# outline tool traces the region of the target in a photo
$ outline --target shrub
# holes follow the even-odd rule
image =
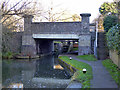
[[[120,24],[117,24],[111,28],[106,35],[107,39],[107,44],[109,49],[117,50],[119,55],[120,53],[120,29],[119,31]]]
[[[9,51],[7,52],[2,54],[2,57],[6,59],[11,59],[13,57],[13,53]]]
[[[110,16],[106,16],[104,19],[103,25],[104,27],[105,32],[109,32],[108,31],[111,27],[116,25],[118,22],[118,17],[113,15],[108,15]]]

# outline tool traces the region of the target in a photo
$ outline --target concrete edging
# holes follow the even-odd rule
[[[69,71],[67,72],[71,74],[69,75],[73,75],[77,70],[77,69],[68,64],[62,60],[60,59],[58,59],[59,63],[66,69]],[[66,89],[71,88],[82,88],[82,84],[77,81],[71,81],[67,87]]]
[[[67,72],[71,75],[73,75],[77,70],[77,69],[68,64],[60,59],[58,59],[59,63],[66,69],[70,72]]]

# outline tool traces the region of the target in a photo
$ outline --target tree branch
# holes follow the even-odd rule
[[[12,7],[4,14],[1,16],[4,16],[8,14],[11,10],[12,9],[18,5],[22,0],[21,0]]]

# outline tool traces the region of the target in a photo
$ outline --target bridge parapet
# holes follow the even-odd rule
[[[29,15],[25,15],[24,18],[24,33],[27,34],[31,35],[32,34],[39,34],[37,33],[42,34],[83,34],[87,33],[85,34],[89,33],[89,17],[92,15],[88,13],[83,13],[81,14],[80,14],[82,18],[82,22],[32,22],[32,20],[33,16]]]
[[[76,34],[80,32],[81,32],[81,22],[41,22],[39,23],[32,23],[32,27],[31,27],[33,35],[34,34],[39,34],[37,33],[42,34]]]

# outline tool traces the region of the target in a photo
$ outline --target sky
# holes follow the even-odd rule
[[[99,12],[99,7],[105,2],[113,2],[113,0],[29,0],[27,1],[35,1],[40,2],[42,6],[44,9],[48,9],[51,4],[51,1],[52,1],[52,5],[54,6],[58,13],[61,9],[69,11],[69,13],[74,14],[80,15],[82,13],[91,13],[90,22],[92,22],[97,16],[98,18]],[[12,2],[17,2],[21,0],[19,0],[9,0]]]
[[[90,21],[91,23],[94,19],[95,18],[99,15],[99,7],[105,2],[113,2],[113,0],[52,0],[54,5],[55,5],[57,6],[58,4],[59,8],[68,10],[69,12],[70,10],[70,13],[81,15],[79,14],[83,13],[91,13]],[[49,7],[50,2],[49,1],[51,0],[42,0],[42,4],[47,8],[48,5]]]

